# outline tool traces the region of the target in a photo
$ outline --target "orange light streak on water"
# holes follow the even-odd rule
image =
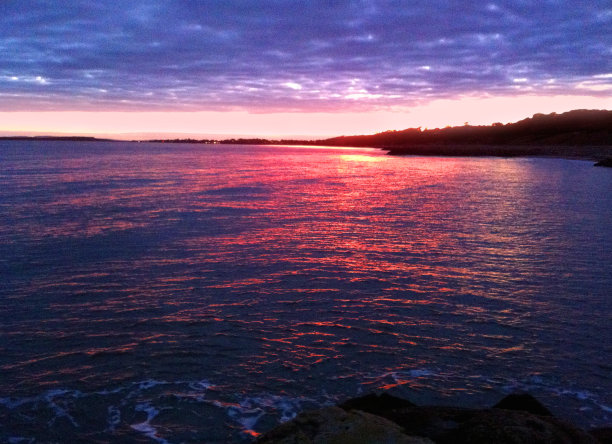
[[[11,217],[21,223],[4,225],[3,239],[24,239],[9,266],[20,281],[6,301],[24,321],[5,335],[19,353],[1,369],[11,380],[51,387],[63,378],[102,384],[112,380],[125,385],[156,367],[160,381],[177,372],[220,379],[219,387],[256,380],[240,390],[297,388],[310,391],[309,382],[315,380],[329,390],[351,386],[341,393],[354,393],[353,387],[425,390],[427,377],[409,373],[411,369],[443,367],[487,372],[491,361],[504,370],[509,362],[549,369],[557,365],[546,354],[568,330],[573,332],[565,341],[583,345],[591,333],[571,323],[587,324],[602,314],[590,311],[588,320],[575,302],[584,294],[581,287],[568,292],[564,285],[577,273],[585,273],[581,286],[606,277],[588,275],[590,256],[576,257],[568,240],[581,225],[603,216],[593,201],[579,211],[559,217],[558,205],[572,207],[568,181],[584,170],[582,180],[593,177],[592,169],[542,170],[540,160],[496,159],[394,158],[372,150],[281,147],[205,147],[147,145],[147,149],[101,144],[93,155],[70,151],[56,158],[51,148],[40,166],[26,162],[14,179],[21,194],[5,192],[4,199],[11,202]],[[250,410],[230,401],[217,408]],[[27,183],[29,169],[43,172]],[[8,169],[0,179],[9,184],[13,177]],[[60,365],[66,370],[61,374],[44,367]]]

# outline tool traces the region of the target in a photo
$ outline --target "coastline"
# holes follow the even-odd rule
[[[448,157],[503,157],[507,158],[524,157],[533,157],[556,158],[575,160],[598,161],[612,156],[612,146],[602,146],[598,145],[590,146],[546,145],[497,145],[475,144],[429,144],[424,145],[385,146],[381,148],[391,155],[439,156]]]
[[[428,144],[392,145],[383,146],[374,144],[354,147],[356,148],[370,148],[386,151],[388,155],[395,156],[459,157],[489,157],[512,158],[526,158],[531,157],[589,161],[596,162],[595,166],[612,167],[612,145],[515,145],[464,143],[432,143]],[[81,136],[37,136],[33,137],[25,136],[11,136],[9,137],[0,137],[0,141],[20,141],[37,142],[41,141],[98,142],[149,143],[224,145],[229,144],[239,145],[320,146],[339,147],[342,145],[318,145],[309,141],[271,141],[263,139],[234,139],[221,141],[181,139],[169,140],[127,141]]]

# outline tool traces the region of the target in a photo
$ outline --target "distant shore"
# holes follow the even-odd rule
[[[575,146],[553,145],[546,146],[532,145],[511,146],[503,145],[442,145],[431,144],[427,145],[419,145],[401,146],[381,147],[391,155],[439,156],[458,157],[504,157],[508,158],[519,157],[537,157],[558,158],[593,161],[599,161],[606,158],[612,157],[612,146]]]
[[[517,145],[473,144],[412,144],[400,146],[359,146],[355,148],[371,148],[386,151],[389,155],[402,156],[479,157],[523,158],[530,157],[557,158],[598,162],[601,166],[609,166],[612,158],[612,145],[598,146],[538,145]],[[272,141],[264,139],[233,139],[220,141],[183,139],[136,141],[124,141],[91,137],[73,136],[11,136],[7,137],[0,137],[0,141],[4,140],[17,141],[58,141],[91,142],[161,143],[174,144],[207,144],[224,145],[228,144],[243,145],[275,145],[298,146],[321,145],[322,140],[315,144],[311,141]],[[323,146],[335,147],[340,145],[327,145]]]
[[[0,140],[19,141],[66,141],[89,142],[111,142],[116,140],[105,138],[99,138],[88,136],[44,136],[1,136]]]

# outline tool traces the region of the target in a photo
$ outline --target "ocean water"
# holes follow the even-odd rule
[[[16,443],[45,442],[246,442],[301,411],[383,389],[417,402],[469,406],[491,405],[510,392],[528,390],[560,417],[587,428],[612,423],[612,359],[612,170],[593,168],[591,162],[545,159],[391,157],[378,150],[299,147],[0,141],[0,441]]]

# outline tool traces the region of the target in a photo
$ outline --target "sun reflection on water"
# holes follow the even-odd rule
[[[265,390],[294,393],[304,391],[316,399],[322,389],[338,397],[376,388],[419,392],[431,388],[424,373],[415,376],[414,369],[469,373],[488,378],[496,371],[551,372],[569,378],[584,374],[584,368],[572,365],[585,357],[604,363],[591,336],[606,320],[601,308],[612,282],[601,266],[612,260],[602,237],[612,222],[607,201],[592,196],[589,185],[579,198],[567,196],[572,183],[590,180],[580,169],[543,167],[540,161],[506,159],[397,158],[359,149],[254,147],[221,152],[218,148],[152,148],[150,153],[129,154],[111,147],[88,155],[48,153],[42,162],[15,163],[12,176],[4,169],[2,175],[0,241],[6,270],[3,337],[6,353],[1,363],[7,392],[65,385],[103,385],[108,379],[120,383],[152,375],[165,381],[178,371],[189,381],[215,377],[215,384],[233,393]],[[446,393],[467,389],[449,381]]]

